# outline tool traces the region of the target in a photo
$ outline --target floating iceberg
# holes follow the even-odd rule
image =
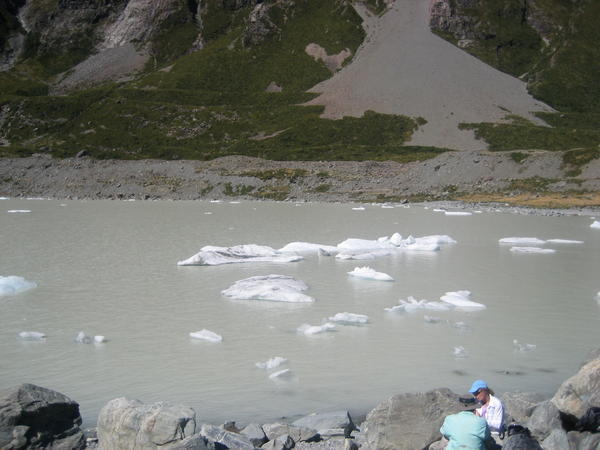
[[[350,313],[346,312],[341,312],[343,313],[338,313],[333,316],[328,318],[328,321],[338,323],[344,325],[360,325],[368,323],[368,316],[366,315]]]
[[[442,322],[442,319],[438,317],[426,315],[424,315],[424,320],[426,323],[430,323],[434,324]]]
[[[352,251],[357,253],[360,252],[366,252],[374,250],[382,249],[386,249],[388,250],[395,247],[392,243],[388,241],[370,240],[354,238],[349,238],[342,242],[337,245],[337,249]]]
[[[275,372],[269,375],[270,380],[271,379],[280,379],[289,378],[293,375],[290,369],[283,369],[283,370]]]
[[[390,205],[382,205],[381,208],[384,209],[394,209],[394,206]]]
[[[19,338],[23,339],[24,340],[40,340],[46,338],[45,334],[41,332],[31,331],[23,331],[18,334]]]
[[[366,209],[363,207],[353,207],[352,210],[358,211],[362,211]]]
[[[420,309],[441,311],[450,310],[451,306],[445,303],[425,300],[418,300],[411,296],[409,296],[406,300],[402,299],[399,300],[399,305],[388,308],[383,308],[387,312],[413,312]]]
[[[376,250],[369,252],[359,252],[355,253],[351,251],[343,251],[337,254],[335,258],[342,260],[372,260],[379,257],[390,255],[392,253],[388,250]]]
[[[0,197],[0,200],[7,200],[10,198],[8,197]]]
[[[538,347],[534,344],[523,344],[519,343],[515,338],[513,342],[514,347],[516,351],[522,352],[526,352],[533,351]]]
[[[471,212],[467,212],[451,211],[446,211],[445,214],[447,216],[471,216],[472,214]]]
[[[89,344],[92,342],[92,338],[84,333],[83,331],[80,331],[76,337],[75,336],[75,341],[76,343]]]
[[[535,247],[512,247],[511,246],[510,251],[516,253],[526,253],[547,254],[556,253],[556,250],[552,249],[541,248]]]
[[[469,330],[470,328],[468,324],[464,322],[460,321],[452,324],[452,327],[460,330],[463,331]]]
[[[240,300],[260,300],[280,302],[299,303],[307,303],[314,302],[315,299],[301,292],[309,289],[305,283],[290,276],[276,275],[272,275],[252,277],[238,281],[228,288],[221,292],[224,296]]]
[[[547,241],[539,239],[535,237],[507,237],[505,238],[501,238],[499,241],[500,244],[523,245],[542,245]]]
[[[442,208],[435,208],[434,207],[433,212],[444,212],[445,214],[446,210]]]
[[[282,253],[291,252],[304,253],[311,252],[318,252],[323,250],[329,253],[336,253],[338,250],[338,248],[334,246],[303,242],[292,242],[287,244],[283,247],[277,251]]]
[[[13,295],[20,293],[33,288],[37,287],[37,283],[26,280],[22,277],[16,276],[0,276],[0,297],[4,296]]]
[[[235,263],[258,262],[294,262],[304,259],[300,256],[291,254],[282,254],[271,247],[251,244],[228,247],[204,246],[200,252],[187,259],[178,262],[178,266],[197,265],[215,265]]]
[[[264,362],[259,362],[255,363],[255,366],[261,369],[270,370],[271,370],[280,366],[283,364],[287,363],[287,359],[282,357],[276,356]]]
[[[551,239],[547,240],[548,243],[563,244],[583,244],[583,241],[576,240],[556,239]]]
[[[600,229],[600,221],[594,221],[590,226],[591,228]]]
[[[464,309],[468,310],[477,309],[484,309],[487,307],[483,304],[479,303],[470,300],[471,292],[467,290],[462,290],[458,291],[452,292],[447,292],[442,296],[440,298],[441,301],[452,305],[457,309]]]
[[[453,352],[454,356],[457,358],[466,358],[468,357],[468,353],[464,347],[462,346],[457,346],[459,347],[454,347]]]
[[[99,344],[99,343],[103,343],[107,342],[107,338],[106,340],[105,336],[99,335],[95,335],[93,341],[94,339],[94,343]]]
[[[351,276],[359,278],[380,281],[393,281],[393,278],[387,274],[380,272],[378,272],[371,268],[366,266],[362,267],[357,267],[352,271],[346,273]]]
[[[26,210],[22,209],[24,210],[18,209],[20,210],[8,210],[7,213],[29,213],[32,211],[30,210]]]
[[[189,333],[189,336],[195,339],[205,340],[211,342],[217,343],[221,342],[223,338],[219,335],[211,331],[204,329],[200,330],[202,331],[193,332]]]
[[[300,333],[307,335],[312,335],[321,333],[336,330],[336,325],[330,322],[326,322],[325,324],[318,326],[312,326],[308,324],[303,324],[296,330]]]

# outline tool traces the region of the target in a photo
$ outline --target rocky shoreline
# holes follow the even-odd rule
[[[0,158],[0,196],[15,197],[40,197],[62,199],[135,199],[156,200],[238,199],[298,201],[349,202],[379,202],[458,201],[480,203],[494,202],[502,205],[569,210],[577,214],[600,207],[600,159],[589,162],[576,177],[567,178],[561,152],[528,152],[526,165],[516,162],[508,152],[446,152],[430,160],[406,163],[367,161],[273,161],[240,156],[225,157],[209,161],[113,160],[95,160],[82,155],[76,158],[55,159],[45,153],[23,158]]]
[[[362,423],[355,423],[348,411],[316,412],[289,423],[284,421],[266,424],[251,423],[239,428],[233,421],[218,426],[201,422],[192,408],[160,402],[152,405],[121,397],[110,401],[100,411],[96,430],[82,431],[78,404],[64,395],[32,384],[23,384],[0,392],[0,449],[40,448],[69,449],[99,448],[105,450],[132,448],[184,450],[207,449],[229,449],[250,450],[255,449],[286,450],[290,449],[321,450],[377,449],[386,450],[440,449],[446,447],[439,430],[445,417],[458,411],[465,399],[445,387],[422,393],[411,393],[395,395],[376,406]],[[542,449],[550,450],[573,449],[590,450],[600,448],[600,348],[591,352],[576,374],[564,381],[550,400],[533,393],[507,392],[499,395],[504,405],[507,424],[516,423],[522,427],[511,428],[504,439],[496,438],[497,448],[510,449]]]

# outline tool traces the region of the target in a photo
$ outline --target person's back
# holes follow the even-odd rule
[[[456,414],[450,415],[446,417],[440,431],[449,442],[446,450],[467,450],[484,450],[486,447],[486,442],[490,437],[490,432],[485,419],[474,414],[470,411],[463,411]]]

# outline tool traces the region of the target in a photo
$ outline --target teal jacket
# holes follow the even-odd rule
[[[440,431],[449,441],[446,450],[485,450],[486,446],[485,441],[491,438],[490,432],[486,420],[469,411],[463,411],[456,414],[450,415],[446,417]]]

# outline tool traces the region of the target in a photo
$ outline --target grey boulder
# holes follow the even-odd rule
[[[555,406],[562,412],[577,418],[581,417],[590,407],[596,406],[600,406],[600,357],[587,362],[575,375],[563,382],[552,399]]]
[[[31,384],[22,385],[0,391],[0,449],[7,450],[25,448],[33,449],[48,448],[57,450],[68,449],[80,449],[85,447],[85,438],[80,428],[81,420],[78,404],[66,396],[58,392]]]
[[[269,441],[262,446],[263,449],[272,450],[290,450],[295,447],[295,442],[290,435],[284,434],[286,435],[281,435],[274,439]]]
[[[542,448],[539,444],[537,440],[527,434],[515,434],[508,437],[503,441],[502,450],[542,450]]]
[[[336,412],[318,413],[314,413],[303,417],[291,423],[294,426],[308,428],[317,430],[319,433],[323,430],[342,429],[345,437],[349,437],[351,432],[356,428],[352,420],[348,411],[334,411]]]
[[[561,450],[570,448],[567,433],[562,429],[554,429],[547,438],[543,440],[542,444],[543,450]]]
[[[260,425],[253,423],[249,424],[240,431],[240,434],[244,435],[255,447],[259,447],[263,444],[268,441],[265,433],[263,429]]]
[[[576,450],[596,450],[600,449],[600,433],[596,433],[571,431],[567,435],[569,444],[568,448]]]
[[[357,450],[359,447],[353,439],[343,438],[345,439],[330,439],[318,442],[310,443],[306,442],[298,443],[294,448],[294,450]]]
[[[194,434],[196,426],[195,411],[191,408],[180,405],[173,405],[161,402],[153,404],[145,404],[139,401],[125,398],[118,398],[110,401],[100,410],[97,427],[99,445],[102,450],[133,449],[155,449],[160,446],[174,443]]]
[[[512,392],[507,392],[500,396],[504,409],[506,419],[506,423],[516,422],[519,423],[525,423],[531,415],[536,405],[547,399],[545,399],[541,394],[534,393]]]
[[[316,430],[309,428],[279,423],[275,423],[271,424],[267,424],[263,425],[263,429],[269,441],[273,441],[278,437],[284,435],[289,435],[295,442],[312,441],[319,440],[320,436]]]
[[[533,435],[541,439],[544,439],[549,436],[553,429],[559,429],[562,427],[562,423],[560,419],[560,413],[554,404],[549,399],[537,405],[533,411],[530,418],[526,423],[526,427],[530,430]]]
[[[239,450],[253,450],[255,447],[248,437],[242,434],[237,433],[225,430],[224,428],[208,424],[203,424],[201,428],[200,433],[205,439],[209,445],[216,443],[224,445],[227,448]],[[218,449],[218,446],[214,447]]]

